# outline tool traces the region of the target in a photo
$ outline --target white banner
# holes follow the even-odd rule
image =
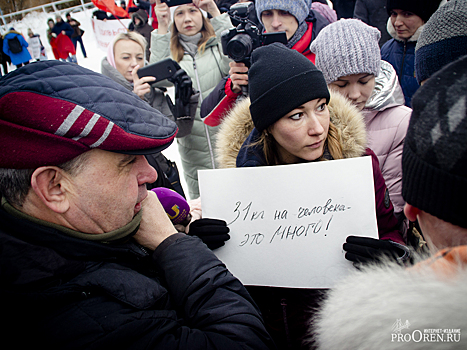
[[[122,32],[127,32],[128,27],[131,22],[131,19],[109,20],[104,21],[91,18],[92,26],[96,39],[99,48],[106,52],[108,46],[113,40],[116,35]]]
[[[342,247],[348,235],[378,238],[375,204],[373,175],[371,158],[367,157],[281,166],[206,170],[198,171],[203,217],[223,219],[228,223],[231,239],[222,247],[214,251],[232,273],[246,285],[272,286],[302,288],[330,288],[354,267],[345,259]]]

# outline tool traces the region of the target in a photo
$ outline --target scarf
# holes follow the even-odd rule
[[[291,37],[286,46],[289,48],[291,48],[300,40],[307,30],[308,29],[308,25],[306,21],[303,21],[298,27],[296,31],[292,37]]]
[[[183,47],[185,51],[193,57],[195,56],[198,50],[198,44],[202,36],[200,32],[194,35],[190,36],[188,36],[183,34],[179,34],[179,37],[180,43]]]
[[[60,225],[39,219],[22,212],[15,208],[2,197],[1,202],[2,208],[11,215],[21,219],[30,221],[39,225],[50,227],[55,229],[69,236],[86,240],[104,242],[109,242],[118,240],[134,234],[139,227],[142,216],[142,210],[139,211],[127,225],[113,231],[99,234],[82,233]]]

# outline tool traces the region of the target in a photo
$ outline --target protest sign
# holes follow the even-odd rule
[[[113,41],[114,37],[120,33],[129,31],[127,29],[130,23],[131,23],[131,19],[108,20],[104,21],[102,20],[98,20],[95,18],[91,18],[92,26],[96,39],[99,48],[106,52],[109,44]]]
[[[372,165],[370,156],[348,159],[279,166],[209,170],[198,171],[203,217],[223,219],[229,225],[231,238],[224,246],[214,251],[232,273],[246,285],[276,286],[302,288],[330,288],[354,267],[344,257],[343,244],[349,235],[378,238]]]

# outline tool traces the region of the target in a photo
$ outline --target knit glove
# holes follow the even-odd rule
[[[353,236],[348,236],[342,248],[346,251],[345,258],[355,264],[365,264],[373,262],[377,263],[388,259],[393,260],[400,264],[402,264],[410,258],[410,250],[403,245],[389,240],[385,240]]]
[[[188,234],[193,236],[197,236],[212,250],[216,249],[224,245],[226,241],[230,239],[230,235],[228,233],[230,230],[225,221],[216,219],[205,218],[193,221],[190,225]]]

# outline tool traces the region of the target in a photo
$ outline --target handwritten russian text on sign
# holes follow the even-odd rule
[[[222,247],[214,251],[234,275],[247,285],[255,285],[306,288],[330,288],[354,267],[345,259],[342,246],[347,236],[352,235],[378,238],[375,209],[372,163],[370,156],[350,159],[280,166],[210,170],[198,171],[203,217],[223,219],[229,224],[231,239]]]

